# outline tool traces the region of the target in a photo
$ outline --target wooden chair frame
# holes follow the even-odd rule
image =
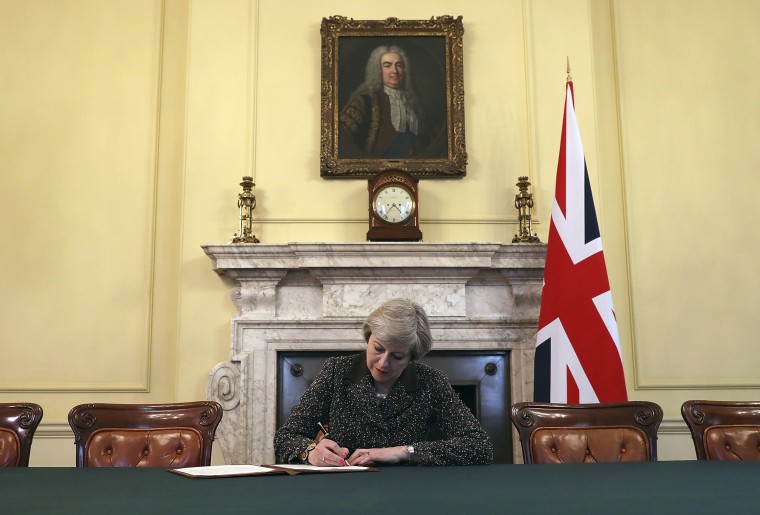
[[[696,455],[698,460],[709,460],[705,443],[705,435],[708,429],[717,426],[757,426],[760,432],[760,401],[723,401],[701,400],[687,400],[682,404],[681,413],[691,433],[695,448]]]
[[[11,431],[16,434],[19,445],[19,454],[16,461],[16,466],[21,467],[28,467],[33,436],[43,416],[43,411],[40,405],[33,403],[0,403],[0,428]]]
[[[209,465],[211,460],[212,444],[217,426],[221,421],[223,413],[221,405],[214,401],[200,401],[196,402],[159,404],[84,404],[73,407],[70,411],[68,417],[69,424],[75,436],[76,454],[76,467],[88,467],[86,456],[87,452],[86,446],[94,432],[104,429],[155,429],[185,427],[200,432],[202,439],[201,462],[198,466]]]
[[[611,427],[621,427],[628,426],[639,430],[645,435],[648,446],[648,461],[657,461],[657,431],[663,417],[663,411],[659,405],[648,401],[632,401],[620,403],[573,404],[526,402],[513,404],[511,412],[511,419],[518,432],[525,464],[533,463],[533,454],[531,446],[531,439],[535,430],[542,428],[563,427],[586,428]]]

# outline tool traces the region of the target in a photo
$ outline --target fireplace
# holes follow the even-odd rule
[[[272,441],[275,430],[329,355],[359,352],[365,347],[360,328],[364,317],[381,302],[392,297],[406,297],[420,303],[428,314],[434,340],[433,351],[424,360],[447,374],[451,383],[494,439],[499,463],[519,458],[519,444],[513,439],[508,414],[510,405],[532,397],[533,358],[545,253],[544,244],[452,243],[359,243],[355,244],[295,243],[278,245],[254,244],[203,246],[216,272],[236,280],[231,295],[238,312],[231,322],[231,360],[217,364],[208,375],[207,398],[220,402],[226,412],[216,435],[226,463],[271,463],[274,459]]]

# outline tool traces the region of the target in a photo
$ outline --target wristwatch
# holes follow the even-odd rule
[[[314,450],[317,446],[317,442],[316,441],[312,441],[307,447],[300,455],[300,459],[302,463],[307,464],[309,463],[308,460],[309,453]]]
[[[412,463],[415,452],[414,446],[410,445],[408,447],[407,445],[408,458],[408,462]]]

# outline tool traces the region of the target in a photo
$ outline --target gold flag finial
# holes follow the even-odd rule
[[[567,58],[567,81],[572,81],[570,64],[569,61],[569,55]]]

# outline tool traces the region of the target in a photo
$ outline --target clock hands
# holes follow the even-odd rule
[[[390,211],[395,208],[402,220],[409,214],[408,208],[406,211],[403,205],[398,205],[394,202],[385,205],[386,208],[382,214],[386,220],[387,220],[390,215]],[[392,220],[395,222],[395,218]]]

